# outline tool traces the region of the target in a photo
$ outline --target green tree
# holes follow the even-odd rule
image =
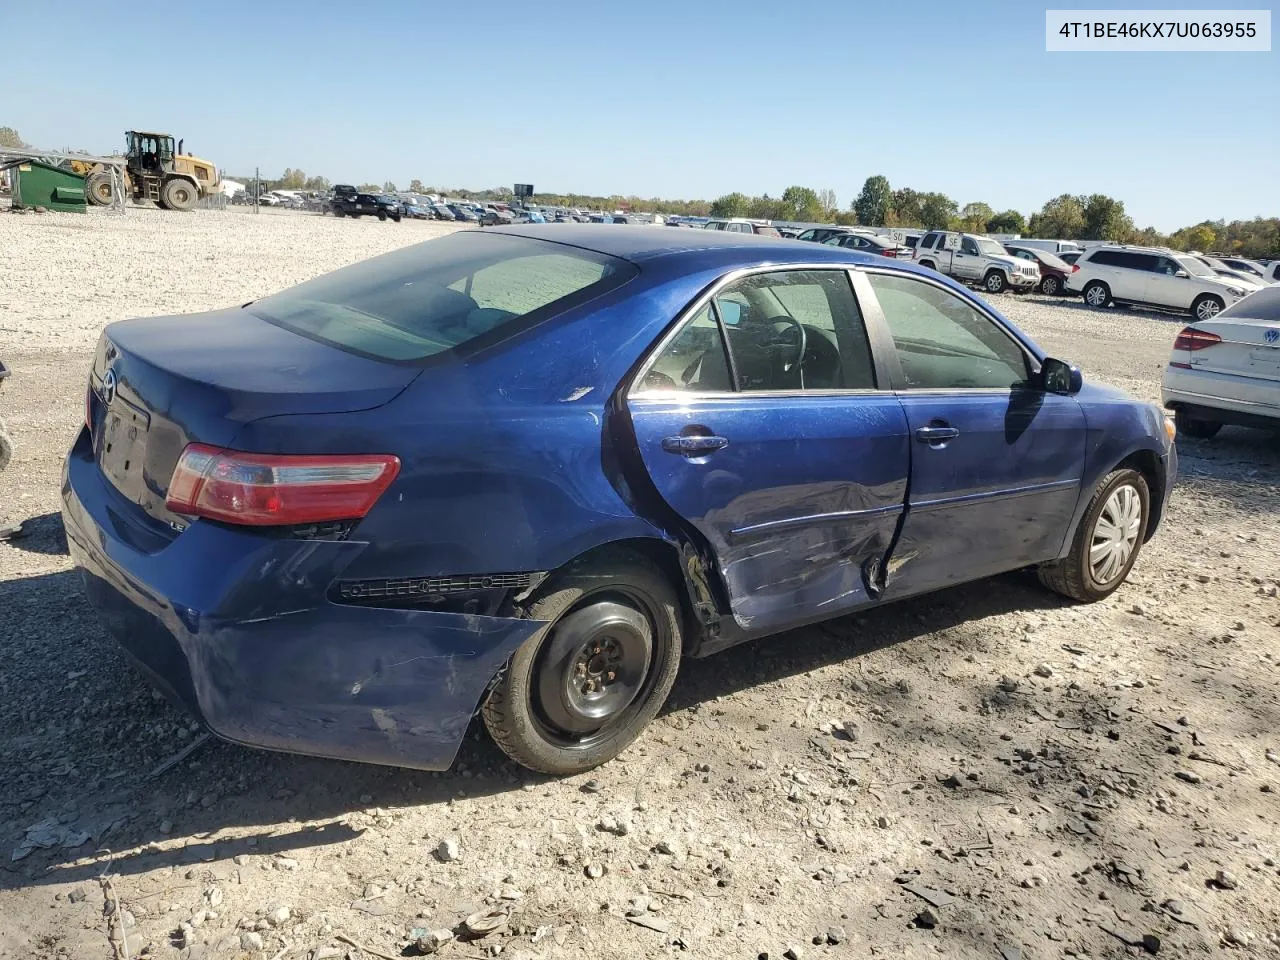
[[[26,145],[16,130],[11,127],[5,126],[0,128],[0,148],[19,149],[24,148]]]
[[[867,178],[859,195],[853,203],[853,208],[861,224],[871,226],[884,226],[892,202],[893,196],[888,179],[881,175],[874,175]]]
[[[423,184],[421,180],[417,178],[413,178],[410,182],[408,188],[409,193],[421,194],[431,192]]]
[[[1026,222],[1022,215],[1016,210],[1010,209],[994,215],[987,221],[986,231],[990,233],[1021,234],[1026,231]]]
[[[963,230],[972,233],[981,233],[987,229],[987,222],[994,216],[994,212],[989,205],[983,202],[974,202],[965,205],[959,215]]]
[[[806,222],[823,221],[825,211],[817,193],[808,187],[791,186],[785,189],[780,200],[776,203],[777,219]]]
[[[1084,206],[1082,198],[1068,194],[1063,194],[1047,202],[1038,213],[1032,215],[1028,228],[1029,232],[1036,237],[1058,239],[1083,239],[1085,229]]]
[[[316,192],[324,192],[329,190],[331,184],[327,178],[322,176],[314,176],[306,179],[303,185],[303,189]]]
[[[282,176],[275,184],[275,189],[299,190],[304,188],[306,179],[305,173],[300,169],[286,168]]]
[[[393,182],[388,180],[383,185],[382,191],[386,193],[395,193],[397,190],[396,186]]]
[[[1119,242],[1127,240],[1134,231],[1132,219],[1125,214],[1123,202],[1101,194],[1093,194],[1084,201],[1083,213],[1084,221],[1083,238]]]
[[[734,192],[723,196],[713,201],[710,207],[710,216],[719,218],[746,217],[752,200],[740,192]],[[603,204],[592,204],[592,206],[599,207]]]
[[[381,192],[381,188],[376,184],[369,183],[365,183],[358,186],[358,191],[362,193],[377,193]]]
[[[901,188],[893,192],[891,204],[891,217],[887,217],[886,221],[893,219],[892,226],[922,226],[924,222],[922,207],[922,194],[910,188]]]
[[[789,219],[781,201],[773,199],[767,193],[762,196],[751,198],[746,216],[757,219]]]
[[[1147,227],[1140,231],[1135,232],[1132,239],[1134,243],[1147,246],[1166,246],[1173,245],[1171,238],[1167,237],[1152,227]]]
[[[921,226],[931,230],[944,229],[950,225],[951,220],[957,216],[958,210],[958,204],[942,193],[931,192],[922,194],[920,198],[921,216]]]

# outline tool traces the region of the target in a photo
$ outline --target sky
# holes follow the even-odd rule
[[[14,126],[29,144],[107,153],[122,148],[125,129],[166,130],[229,174],[279,175],[289,166],[339,182],[396,182],[479,189],[522,182],[547,192],[711,200],[730,191],[777,196],[790,184],[832,189],[846,208],[869,175],[884,174],[891,184],[1030,213],[1056,194],[1103,193],[1122,200],[1138,226],[1168,230],[1208,219],[1280,215],[1280,125],[1274,110],[1280,85],[1280,52],[1184,53],[1046,53],[1044,3],[916,0],[647,1],[642,3],[479,0],[461,3],[403,0],[272,2],[228,0],[200,8],[145,0],[128,4],[129,15],[102,16],[100,1],[60,0],[55,14],[39,3],[13,3],[3,18],[5,33],[27,39],[4,45],[6,88],[0,95],[0,126]],[[1107,7],[1106,3],[1053,0],[1054,9]],[[1164,1],[1160,8],[1208,7]]]

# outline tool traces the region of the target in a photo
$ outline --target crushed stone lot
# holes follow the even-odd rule
[[[664,713],[622,758],[586,775],[555,781],[515,767],[474,727],[453,771],[432,774],[271,754],[212,740],[160,771],[201,733],[125,661],[83,600],[57,517],[60,462],[80,422],[90,353],[104,323],[134,315],[189,312],[244,302],[355,260],[449,231],[447,226],[231,209],[226,212],[0,216],[0,357],[13,371],[0,400],[17,452],[0,479],[0,522],[26,521],[30,535],[0,549],[0,958],[390,958],[437,949],[441,958],[828,957],[1104,958],[1130,956],[1280,955],[1280,443],[1274,435],[1227,426],[1212,442],[1179,441],[1182,474],[1165,523],[1117,594],[1095,606],[1070,605],[1021,572],[849,617],[685,663]],[[1077,301],[1005,294],[993,302],[1051,352],[1144,399],[1158,400],[1162,368],[1183,318],[1150,312],[1089,310]]]

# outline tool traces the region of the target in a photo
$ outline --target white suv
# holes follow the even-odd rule
[[[1129,246],[1099,246],[1088,250],[1075,261],[1076,270],[1065,278],[1068,293],[1082,294],[1087,305],[1099,308],[1115,303],[1141,304],[1190,312],[1197,320],[1208,320],[1250,292],[1220,276],[1196,258],[1167,249]]]
[[[930,231],[916,244],[913,257],[919,264],[939,271],[960,281],[979,284],[989,293],[1000,293],[1006,289],[1031,290],[1040,282],[1040,270],[1036,262],[1015,257],[996,241],[976,235],[949,231]]]

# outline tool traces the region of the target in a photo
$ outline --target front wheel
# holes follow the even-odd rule
[[[1005,275],[1000,270],[991,270],[986,275],[984,279],[984,287],[989,293],[998,294],[1004,291],[1007,285]]]
[[[1108,286],[1100,281],[1092,281],[1084,288],[1083,299],[1088,306],[1100,309],[1106,307],[1111,301],[1111,293]]]
[[[1213,319],[1224,307],[1224,303],[1221,298],[1211,294],[1203,294],[1193,302],[1191,311],[1197,320],[1201,321]]]
[[[1058,277],[1049,275],[1043,278],[1041,282],[1041,292],[1046,295],[1054,296],[1060,293],[1061,289],[1061,284]]]
[[[188,180],[175,178],[165,182],[160,193],[165,206],[170,209],[180,211],[187,211],[193,209],[198,198],[197,190]]]
[[[1038,571],[1041,582],[1051,590],[1081,602],[1093,602],[1106,598],[1123,583],[1136,560],[1145,535],[1149,514],[1149,489],[1143,476],[1136,470],[1125,468],[1110,472],[1098,485],[1078,529],[1067,557],[1041,566]]]
[[[635,740],[660,709],[674,683],[681,653],[680,603],[669,581],[652,562],[629,554],[617,554],[601,561],[580,563],[554,578],[527,612],[530,618],[551,621],[551,626],[521,645],[483,706],[482,716],[492,738],[509,757],[529,769],[554,775],[570,775],[612,760]]]

